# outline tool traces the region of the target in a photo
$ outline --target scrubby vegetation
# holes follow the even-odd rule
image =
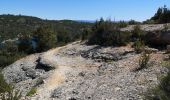
[[[31,96],[35,94],[37,90],[38,89],[34,87],[32,88],[31,89],[27,94],[26,96]]]
[[[3,100],[20,100],[21,99],[21,95],[19,91],[14,90],[14,86],[13,88],[10,84],[6,83],[4,79],[2,74],[0,74],[0,99]]]
[[[133,24],[136,24],[131,32],[121,31],[119,30],[125,25],[129,23],[124,22],[120,22],[116,23],[109,20],[103,20],[102,18],[98,21],[97,21],[91,29],[92,30],[85,31],[83,35],[84,35],[82,39],[88,39],[88,42],[86,42],[90,45],[94,45],[94,44],[98,45],[107,46],[120,46],[128,44],[130,42],[134,42],[134,47],[138,53],[138,51],[140,52],[142,48],[143,48],[145,43],[147,43],[146,36],[146,32],[142,31],[140,25],[135,23]]]
[[[45,51],[49,49],[51,49],[51,48],[56,46],[57,38],[56,34],[53,32],[47,27],[41,27],[37,29],[33,34],[33,38],[36,46],[35,47],[35,51],[40,52]]]
[[[81,38],[81,33],[82,33],[84,29],[92,27],[92,23],[84,23],[76,21],[66,20],[57,21],[55,20],[45,20],[38,18],[29,16],[15,15],[0,15],[0,67],[2,68],[12,63],[20,58],[32,53],[41,52],[49,49],[56,46],[64,45],[70,42],[77,40]]]
[[[137,71],[148,67],[148,63],[150,59],[150,54],[146,52],[143,52],[139,60],[139,67],[135,70]]]
[[[94,24],[93,23],[89,23],[67,20],[59,20],[61,21],[53,20],[46,20],[35,17],[30,16],[16,15],[0,15],[0,42],[5,40],[10,39],[18,38],[18,35],[23,34],[31,35],[30,34],[39,27],[44,26],[51,26],[54,33],[62,34],[63,31],[68,33],[69,34],[70,34],[72,41],[73,41],[78,38],[79,38],[78,35],[80,36],[80,33],[81,35],[83,29],[86,28],[90,27]]]
[[[151,19],[144,22],[144,23],[148,24],[161,23],[170,23],[170,9],[167,8],[165,4],[164,7],[162,7],[158,8],[157,12],[156,13]]]
[[[141,29],[140,25],[135,25],[133,30],[132,31],[132,36],[131,37],[133,41],[140,40],[144,40],[145,34],[146,33],[142,30]]]
[[[145,98],[149,100],[170,100],[170,61],[165,61],[167,62],[164,62],[163,66],[168,68],[169,70],[168,74],[167,75],[167,76],[162,77],[160,80],[160,82],[158,86],[153,88],[154,89],[152,89],[147,93],[145,94]]]
[[[81,36],[81,40],[83,41],[88,39],[92,32],[91,33],[91,29],[87,28],[88,29],[84,29]]]
[[[90,35],[91,35],[88,40],[88,44],[92,45],[95,44],[105,46],[115,46],[126,45],[130,40],[129,41],[130,37],[130,33],[126,32],[122,32],[119,30],[120,26],[119,28],[117,24],[110,21],[111,20],[106,20],[106,21],[101,18],[100,21],[96,21],[95,25],[93,26],[91,30],[92,30]]]
[[[137,25],[141,24],[141,22],[133,20],[130,20],[128,23],[128,25]]]
[[[136,52],[136,53],[140,53],[144,51],[145,44],[144,41],[140,40],[136,40],[138,41],[135,41],[133,46]]]
[[[20,58],[24,57],[26,54],[22,52],[19,52],[18,50],[18,46],[14,43],[9,42],[7,43],[2,45],[2,47],[0,49],[0,68],[6,67],[8,65],[12,63]]]

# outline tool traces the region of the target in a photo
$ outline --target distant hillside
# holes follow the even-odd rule
[[[81,22],[69,20],[46,20],[35,17],[30,16],[16,15],[11,15],[7,14],[9,15],[0,15],[0,41],[4,41],[2,40],[17,38],[17,35],[20,34],[30,34],[38,27],[43,25],[47,25],[51,26],[56,33],[61,34],[64,32],[65,32],[69,33],[72,37],[72,39],[77,38],[78,36],[78,34],[80,34],[84,28],[91,27],[92,25],[92,23],[85,22]]]
[[[75,21],[88,23],[95,23],[97,21],[95,20],[75,20]]]

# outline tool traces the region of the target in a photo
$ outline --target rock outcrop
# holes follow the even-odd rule
[[[25,95],[29,89],[35,86],[39,85],[43,83],[43,78],[45,78],[47,77],[49,73],[47,71],[53,70],[52,69],[52,67],[47,63],[44,61],[42,64],[41,58],[41,54],[35,54],[30,56],[29,56],[17,61],[13,64],[12,64],[5,68],[3,70],[4,79],[9,83],[15,85],[16,88],[22,91],[23,95]]]
[[[135,54],[133,48],[127,46],[123,47],[109,47],[89,46],[76,42],[66,46],[50,50],[46,52],[39,54],[35,54],[22,59],[17,61],[4,69],[3,72],[6,81],[15,85],[16,89],[24,90],[23,95],[27,93],[32,87],[36,87],[38,92],[31,97],[24,98],[24,100],[137,100],[142,99],[142,93],[146,92],[150,86],[156,86],[159,82],[156,76],[164,75],[167,73],[167,69],[161,66],[160,62],[162,61],[163,57],[163,53],[152,53],[150,63],[153,66],[136,72],[133,71],[134,68],[138,67],[138,61],[141,54]]]
[[[145,39],[150,43],[153,45],[155,44],[156,45],[169,45],[170,43],[170,27],[167,27],[169,28],[165,31],[161,31],[164,30],[165,24],[153,24],[149,25],[151,24],[147,24],[145,25],[140,25],[141,29],[142,30],[146,32],[147,34],[146,33],[146,37]],[[127,31],[131,32],[134,28],[135,25],[129,25],[128,27],[120,29],[122,30],[120,31]],[[166,24],[169,26],[170,26],[170,23]]]
[[[146,38],[149,43],[157,45],[166,45],[170,44],[170,31],[160,32],[161,31],[157,31],[153,32],[148,32]]]

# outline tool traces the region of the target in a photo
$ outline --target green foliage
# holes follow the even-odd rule
[[[136,52],[136,53],[140,53],[144,51],[145,43],[143,41],[139,40],[135,41],[133,46]]]
[[[162,78],[159,85],[153,89],[152,89],[145,94],[145,98],[148,100],[170,100],[170,87],[169,89],[170,83],[170,73],[169,71],[168,75]]]
[[[164,7],[158,8],[157,12],[156,13],[151,19],[152,20],[153,20],[157,23],[169,23],[170,21],[170,11],[166,6],[166,4]]]
[[[71,33],[70,35],[68,31],[63,29],[64,30],[59,31],[57,35],[57,40],[59,42],[56,44],[60,44],[59,43],[61,44],[61,43],[66,44],[72,41],[73,40],[73,36],[72,38]]]
[[[13,53],[18,52],[18,45],[17,47],[16,43],[12,42],[6,42],[0,46],[2,46],[0,49],[0,50],[4,52]]]
[[[88,40],[88,44],[92,45],[94,44],[106,46],[113,46],[113,45],[115,46],[126,45],[129,41],[130,34],[126,32],[121,32],[117,26],[117,25],[113,23],[109,20],[104,21],[101,17],[100,21],[97,21],[93,27],[92,26],[92,31],[91,35]]]
[[[7,66],[20,58],[25,56],[25,54],[24,53],[20,53],[18,52],[18,48],[16,44],[12,43],[7,43],[5,44],[4,45],[3,43],[2,48],[0,48],[0,67],[2,68],[6,66]]]
[[[17,60],[25,56],[25,54],[20,53],[16,54],[18,53],[13,54],[15,53],[11,54],[5,53],[0,53],[0,67],[3,68],[11,64]]]
[[[0,94],[3,93],[7,92],[5,91],[10,91],[12,87],[8,84],[6,83],[4,79],[2,74],[0,74]]]
[[[130,38],[131,34],[128,32],[123,32],[120,31],[113,33],[113,37],[111,38],[113,38],[112,42],[113,40],[112,44],[113,43],[112,45],[117,46],[122,46],[126,45],[130,42]]]
[[[0,99],[3,100],[20,100],[21,96],[21,93],[18,91],[14,90],[14,88],[12,86],[5,82],[5,81],[2,74],[0,74]]]
[[[37,91],[37,88],[34,87],[32,88],[31,89],[26,95],[26,96],[30,96],[34,95]]]
[[[91,33],[91,29],[87,28],[89,29],[84,29],[81,36],[81,40],[84,41],[82,40],[87,40],[92,32]]]
[[[120,22],[116,23],[119,28],[123,28],[128,26],[128,23],[124,21],[118,21]]]
[[[155,24],[155,21],[153,20],[147,19],[149,20],[143,21],[143,24]]]
[[[16,15],[0,15],[0,32],[1,36],[0,41],[1,41],[9,39],[18,38],[19,33],[20,34],[24,34],[31,35],[34,30],[38,27],[46,25],[48,25],[52,27],[54,31],[54,33],[57,33],[63,30],[63,29],[67,31],[74,40],[77,39],[77,35],[79,35],[81,34],[83,29],[85,28],[89,28],[94,24],[92,23],[85,23],[76,21],[66,20],[59,20],[61,21],[53,20],[45,20],[35,17],[30,16]]]
[[[127,23],[130,25],[136,25],[141,23],[134,20],[131,20]]]
[[[39,52],[45,51],[54,47],[55,46],[57,41],[56,40],[56,34],[48,27],[41,27],[37,28],[36,32],[35,30],[33,36],[36,40],[36,51]]]
[[[31,42],[31,36],[29,35],[24,35],[26,34],[20,36],[18,42],[19,40],[18,46],[18,50],[19,52],[23,52],[29,54],[34,52],[34,49]]]
[[[135,25],[133,30],[132,33],[132,38],[135,40],[142,39],[144,35],[144,33],[141,29],[140,25]]]
[[[170,100],[170,87],[169,89],[170,85],[170,62],[168,61],[164,61],[162,65],[163,66],[169,69],[169,71],[166,76],[163,76],[160,80],[160,81],[159,85],[151,89],[145,94],[145,98],[148,100],[148,99],[151,100]]]
[[[52,20],[45,20],[38,18],[29,16],[17,15],[11,15],[7,14],[9,15],[0,15],[0,63],[0,67],[4,67],[7,66],[20,58],[25,56],[26,55],[37,52],[41,52],[49,49],[56,45],[59,46],[64,45],[69,42],[76,41],[74,40],[80,39],[81,34],[83,29],[88,28],[92,28],[90,27],[94,24],[90,23],[84,23],[75,21],[67,20],[62,20],[58,21]],[[42,26],[50,26],[50,28],[44,27],[39,27]],[[6,40],[8,40],[11,42],[6,42]],[[1,43],[1,42],[5,42],[6,43]],[[15,39],[19,38],[18,39],[18,40]]]
[[[138,71],[147,67],[148,67],[148,63],[150,59],[150,54],[149,54],[145,52],[144,51],[139,60],[139,68],[136,69],[136,71]]]

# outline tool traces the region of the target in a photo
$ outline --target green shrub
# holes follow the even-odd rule
[[[11,84],[6,83],[4,79],[2,74],[0,74],[0,99],[3,100],[20,100],[21,96],[21,93],[18,91],[14,89],[15,88],[10,85]]]
[[[130,25],[135,25],[140,24],[140,22],[133,20],[131,20],[127,23]]]
[[[26,34],[24,34],[20,36],[18,40],[19,41],[18,46],[18,50],[19,52],[23,52],[27,54],[34,53],[34,49],[32,45],[33,45],[31,42],[31,36]]]
[[[116,23],[119,28],[123,28],[128,26],[128,23],[124,21],[120,21]]]
[[[30,96],[34,95],[37,91],[37,88],[34,87],[32,88],[31,89],[26,95],[26,96]]]
[[[25,54],[23,53],[19,53],[15,52],[17,53],[6,52],[0,51],[0,67],[2,68],[7,66],[11,64],[17,60],[25,56]]]
[[[48,27],[40,27],[38,28],[34,31],[33,36],[36,42],[36,51],[38,52],[42,52],[50,49],[54,47],[55,45],[56,47],[57,38],[55,33]]]
[[[136,52],[136,53],[140,53],[144,51],[145,43],[143,41],[139,40],[135,41],[133,46]]]
[[[88,44],[90,45],[94,45],[94,44],[98,45],[107,46],[116,46],[125,45],[129,42],[130,38],[130,33],[126,32],[121,32],[116,24],[113,23],[109,20],[104,21],[102,18],[101,20],[96,22],[92,29],[92,33],[88,40]]]
[[[8,84],[6,83],[4,79],[2,74],[0,74],[0,93],[5,93],[6,91],[10,91],[10,90],[12,87]]]
[[[72,41],[73,37],[70,33],[70,32],[64,29],[62,30],[60,30],[57,35],[57,41],[58,43],[56,44],[61,43],[66,44]]]
[[[170,62],[168,61],[164,61],[166,62],[163,62],[162,66],[163,66],[169,69],[169,70],[168,74],[160,79],[160,81],[159,85],[151,89],[145,94],[145,98],[148,100],[170,100]]]
[[[150,20],[153,20],[157,23],[169,23],[170,21],[170,9],[166,7],[166,5],[163,6],[165,7],[162,7],[158,8],[157,12],[155,14]]]
[[[117,46],[122,46],[127,45],[130,41],[130,35],[132,35],[128,32],[123,32],[120,31],[113,33],[113,37],[112,42],[113,40],[112,45]]]
[[[141,55],[141,56],[139,60],[139,67],[135,70],[137,71],[145,68],[148,67],[148,63],[150,59],[150,54],[149,54],[145,52]]]
[[[141,39],[142,39],[142,35],[144,34],[142,30],[141,29],[140,25],[135,25],[133,30],[132,31],[132,37],[134,40]]]
[[[168,73],[168,75],[162,78],[159,85],[156,87],[150,90],[144,95],[145,97],[145,99],[150,100],[170,100],[170,87],[169,89],[170,85],[170,73]]]
[[[84,41],[82,40],[87,40],[89,37],[91,33],[91,29],[84,29],[81,36],[81,40]]]
[[[149,20],[144,21],[143,24],[155,24],[155,21],[153,20],[147,19]]]

